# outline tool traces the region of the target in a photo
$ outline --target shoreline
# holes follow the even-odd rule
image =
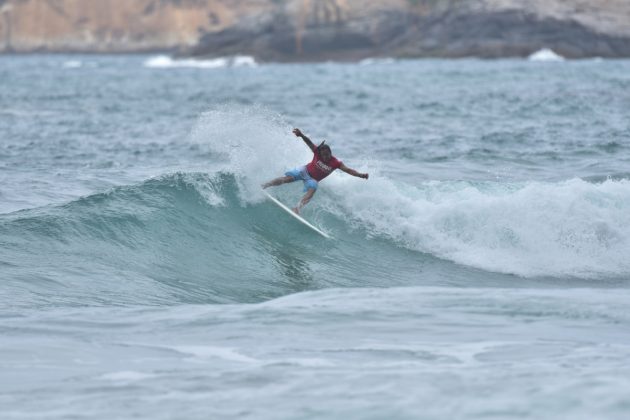
[[[137,5],[110,0],[105,2],[119,21],[115,24],[86,10],[76,10],[62,2],[59,10],[66,18],[58,18],[42,4],[36,10],[34,2],[17,3],[7,0],[0,18],[0,54],[48,53],[71,54],[167,54],[179,58],[218,57],[248,55],[260,62],[318,62],[333,61],[350,62],[375,57],[408,58],[502,58],[527,57],[545,47],[568,59],[589,58],[630,58],[630,28],[622,22],[630,20],[630,7],[619,2],[586,4],[581,8],[570,8],[561,0],[507,5],[495,0],[475,0],[465,4],[438,3],[416,7],[411,5],[376,3],[371,7],[364,8],[339,3],[314,1],[311,9],[302,10],[297,0],[284,3],[262,1],[259,9],[237,2],[241,8],[222,17],[217,15],[209,23],[199,17],[207,11],[201,4],[193,9],[181,7],[175,2],[164,2],[162,7],[143,10]],[[41,28],[35,17],[35,12],[52,16]],[[172,26],[181,12],[187,17],[180,24]],[[142,24],[133,23],[139,16],[144,20]]]
[[[260,59],[254,56],[242,53],[231,55],[218,55],[194,56],[175,54],[171,51],[159,50],[148,50],[128,52],[73,51],[38,51],[16,52],[0,52],[0,58],[19,57],[51,56],[86,57],[123,57],[127,56],[164,57],[170,59],[175,63],[186,61],[200,62],[201,63],[214,60],[228,60],[240,57],[251,58],[257,65],[266,64],[320,64],[327,63],[350,64],[359,64],[366,61],[384,62],[391,61],[410,61],[433,60],[456,61],[460,60],[497,61],[529,61],[532,56],[541,51],[550,49],[542,48],[532,54],[521,56],[510,55],[491,57],[486,57],[474,55],[452,56],[435,56],[431,55],[413,56],[388,56],[368,55],[359,57],[334,55],[328,56],[322,56],[306,59],[291,59],[269,60]],[[630,60],[630,56],[603,57],[599,56],[589,56],[574,58],[558,55],[561,61],[577,62],[598,60],[617,61],[623,61]],[[545,60],[532,60],[536,61],[547,61]]]

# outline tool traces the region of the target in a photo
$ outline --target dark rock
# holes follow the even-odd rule
[[[204,34],[196,47],[187,52],[194,56],[216,56],[234,54],[249,54],[264,60],[305,61],[339,58],[355,59],[382,54],[384,47],[405,33],[405,29],[412,16],[405,13],[387,11],[363,20],[345,20],[334,22],[309,23],[300,31],[286,15],[276,15],[267,20],[262,19],[266,24],[255,27],[249,22],[231,27],[221,32]]]
[[[206,33],[190,54],[197,56],[215,56],[241,53],[253,55],[264,60],[315,60],[345,57],[349,59],[356,59],[368,56],[435,57],[458,57],[475,56],[485,58],[513,56],[519,57],[526,56],[542,48],[550,48],[567,58],[600,57],[630,57],[630,39],[601,34],[574,21],[565,21],[548,18],[541,19],[534,15],[518,11],[507,11],[487,13],[459,13],[447,10],[443,13],[424,17],[399,11],[382,11],[367,18],[327,23],[310,23],[299,33],[286,15],[278,14],[268,19],[264,25],[238,25],[217,33]]]
[[[525,56],[546,47],[568,58],[630,56],[630,39],[600,34],[576,22],[551,19],[540,19],[535,16],[516,11],[462,15],[452,14],[438,18],[428,18],[400,38],[392,41],[392,46],[410,56],[434,56],[451,57],[474,56],[489,58],[512,56]]]

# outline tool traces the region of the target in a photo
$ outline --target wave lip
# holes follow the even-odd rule
[[[199,59],[173,59],[172,57],[164,55],[160,55],[148,59],[143,63],[144,67],[151,68],[171,69],[172,68],[187,68],[210,69],[233,67],[255,67],[258,65],[254,58],[250,56],[239,55],[226,57],[221,57],[210,59],[201,60]]]

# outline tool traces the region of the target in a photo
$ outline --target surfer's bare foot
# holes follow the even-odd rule
[[[261,184],[261,188],[264,189],[268,188],[269,187],[269,183],[263,183],[265,184]]]
[[[292,208],[292,211],[298,215],[300,214],[299,211],[300,210],[296,207]]]

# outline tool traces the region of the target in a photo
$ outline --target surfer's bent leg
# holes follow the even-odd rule
[[[307,193],[306,193],[300,201],[297,207],[296,207],[292,210],[299,215],[301,209],[306,205],[309,203],[316,191],[316,189],[308,189]]]
[[[271,186],[276,186],[292,182],[298,180],[304,180],[304,172],[306,171],[305,167],[299,167],[286,172],[285,171],[285,176],[277,178],[266,183],[262,185],[262,188],[265,189]]]
[[[293,211],[297,214],[299,214],[300,210],[307,204],[309,203],[315,193],[317,189],[318,185],[317,181],[313,180],[314,179],[310,179],[305,182],[305,187],[306,193],[300,201],[297,207],[293,208]]]
[[[268,182],[263,184],[261,188],[265,189],[271,186],[276,186],[295,181],[295,179],[291,176],[282,176],[284,177],[279,177]]]

